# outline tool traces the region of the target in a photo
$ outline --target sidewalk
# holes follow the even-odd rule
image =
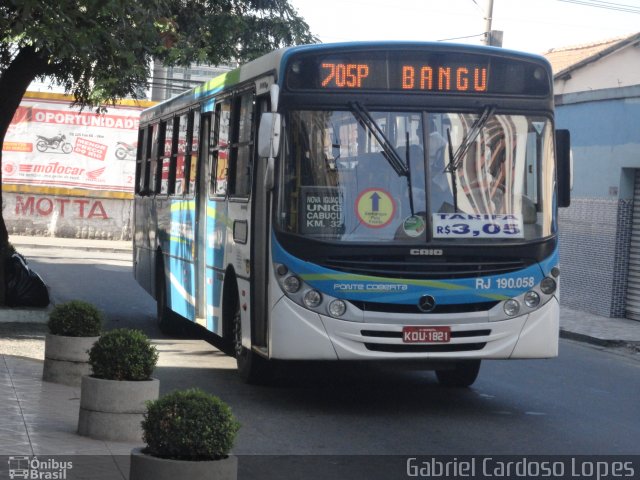
[[[128,478],[129,460],[130,449],[144,445],[102,441],[76,435],[79,406],[80,388],[71,387],[42,381],[42,361],[6,355],[0,355],[0,455],[19,456],[38,456],[40,461],[46,461],[48,455],[74,456],[71,461],[80,459],[75,455],[92,456],[85,459],[85,464],[90,461],[101,466],[96,472],[95,465],[84,465],[91,468],[92,477],[78,477],[78,464],[67,478],[124,479]],[[0,478],[6,478],[6,464],[0,467]]]

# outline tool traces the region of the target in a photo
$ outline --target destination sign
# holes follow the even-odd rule
[[[292,56],[286,71],[286,85],[291,90],[355,91],[391,91],[465,95],[470,94],[489,94],[510,95],[515,94],[538,95],[549,95],[551,86],[549,68],[536,59],[518,58],[484,52],[430,51],[416,49],[411,50],[367,51],[352,51],[324,53],[308,53]]]
[[[448,65],[434,66],[426,64],[404,64],[397,67],[401,78],[397,83],[400,90],[415,90],[464,93],[468,92],[483,93],[487,91],[487,81],[488,65]],[[352,64],[325,62],[321,63],[321,88],[355,89],[370,88],[380,81],[375,79],[368,80],[373,69],[367,64]]]

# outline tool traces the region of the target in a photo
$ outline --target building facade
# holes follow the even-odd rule
[[[9,127],[2,148],[2,162],[3,218],[10,234],[126,240],[131,238],[132,208],[139,115],[144,108],[151,106],[151,102],[124,100],[117,106],[109,106],[106,114],[97,115],[91,110],[82,110],[72,105],[73,98],[61,94],[27,92]]]
[[[155,62],[153,70],[153,74],[150,84],[151,100],[155,102],[161,102],[199,85],[217,76],[232,70],[236,66],[221,66],[199,65],[194,64],[187,68],[181,67],[165,67],[160,62]]]
[[[640,67],[640,33],[626,37],[589,45],[551,50],[545,54],[554,67],[554,87],[556,95],[556,127],[570,129],[574,165],[571,207],[560,211],[561,266],[563,303],[573,308],[609,317],[624,317],[640,320]]]

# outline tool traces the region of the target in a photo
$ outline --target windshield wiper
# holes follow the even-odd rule
[[[407,177],[409,173],[408,169],[394,148],[391,144],[382,130],[365,107],[358,102],[352,102],[350,105],[352,111],[363,125],[374,137],[381,146],[383,150],[382,155],[387,160],[398,176],[403,176]]]
[[[415,216],[414,208],[410,164],[409,134],[407,131],[405,140],[406,144],[405,148],[406,152],[406,163],[403,161],[383,131],[367,109],[357,101],[350,104],[352,111],[364,128],[370,132],[383,149],[381,153],[395,171],[397,175],[406,177],[407,181],[410,211],[412,216]]]
[[[444,171],[451,174],[452,182],[452,190],[454,205],[454,211],[458,213],[457,198],[457,186],[456,173],[460,166],[463,158],[471,146],[475,141],[483,128],[495,112],[495,106],[487,106],[472,125],[469,131],[463,138],[455,153],[453,151],[450,129],[447,129],[449,162]]]

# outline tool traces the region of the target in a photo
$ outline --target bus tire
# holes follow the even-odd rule
[[[156,292],[157,314],[157,324],[161,332],[166,335],[173,336],[180,335],[182,332],[181,323],[178,315],[167,306],[167,300],[166,283],[164,271],[160,270],[157,274],[158,275]]]
[[[479,372],[481,361],[479,360],[469,360],[456,363],[453,369],[436,370],[436,376],[440,385],[446,387],[463,388],[471,386],[477,378]]]
[[[232,321],[233,337],[233,349],[237,364],[238,372],[243,381],[248,384],[259,385],[265,385],[270,383],[272,379],[272,366],[269,360],[266,359],[247,348],[242,345],[242,333],[240,304],[237,300]]]

